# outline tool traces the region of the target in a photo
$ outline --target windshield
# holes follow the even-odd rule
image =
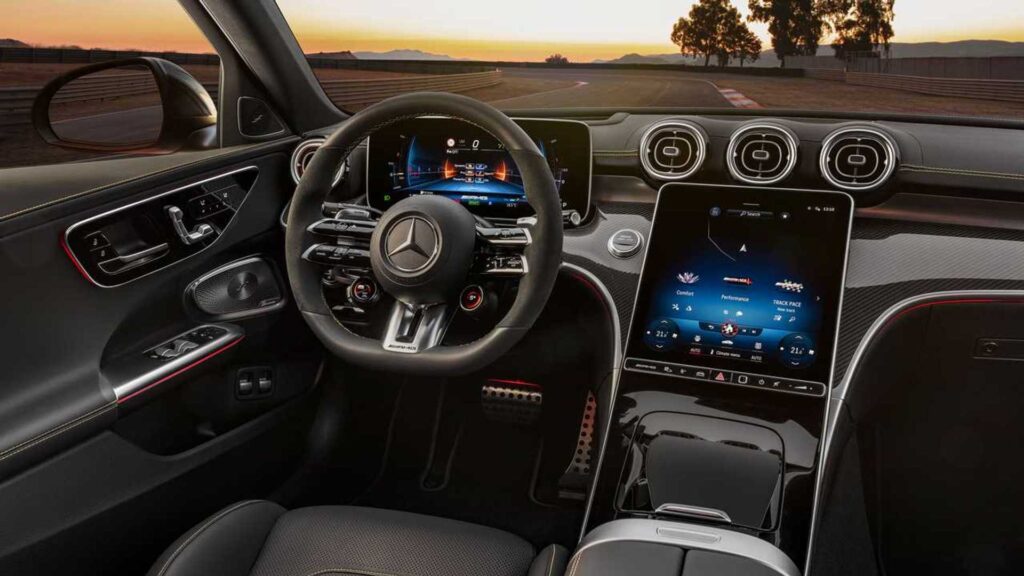
[[[504,5],[470,0],[435,0],[427,4],[404,0],[278,0],[279,5],[326,92],[341,109],[355,110],[402,91],[443,90],[463,93],[505,109],[611,107],[759,108],[1024,118],[1024,3],[1019,0],[787,0],[726,0],[599,2],[592,0],[519,0]]]

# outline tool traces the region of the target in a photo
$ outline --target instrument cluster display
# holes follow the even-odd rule
[[[460,203],[481,216],[513,218],[532,214],[518,167],[502,144],[487,132],[469,123],[449,118],[416,118],[395,123],[373,134],[370,140],[368,155],[367,196],[371,206],[382,210],[411,195],[442,195]],[[589,205],[591,170],[591,147],[589,127],[577,122],[532,120],[515,120],[534,140],[550,167],[564,210],[575,210],[585,218]]]
[[[696,187],[668,186],[661,193],[633,322],[626,369],[686,376],[698,371],[697,378],[749,385],[762,381],[766,386],[799,386],[797,392],[823,391],[830,375],[853,201],[842,193],[765,190],[708,186]]]

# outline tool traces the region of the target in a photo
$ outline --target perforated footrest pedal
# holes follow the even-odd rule
[[[593,392],[588,391],[581,420],[577,442],[571,460],[559,482],[559,496],[565,499],[580,500],[584,499],[592,472],[592,457],[595,426],[597,411],[597,401]]]
[[[490,379],[481,387],[481,406],[484,414],[488,419],[522,425],[533,425],[539,418],[543,402],[543,391],[540,385],[516,380]]]

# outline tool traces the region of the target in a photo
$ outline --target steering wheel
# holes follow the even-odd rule
[[[330,352],[347,361],[372,369],[427,375],[455,375],[471,372],[493,362],[521,339],[537,319],[551,294],[561,262],[562,244],[561,205],[551,170],[533,140],[504,113],[475,99],[446,93],[411,93],[391,98],[362,110],[344,122],[316,152],[296,188],[288,216],[285,248],[288,276],[298,308],[309,326]],[[422,116],[443,116],[465,121],[487,131],[506,148],[521,173],[528,203],[536,213],[531,225],[516,228],[486,227],[462,205],[443,196],[416,195],[394,203],[373,226],[368,256],[376,282],[395,299],[382,339],[369,338],[354,333],[334,317],[321,288],[322,270],[302,257],[318,242],[308,228],[323,218],[321,207],[339,166],[354,148],[376,131],[394,122]],[[468,344],[447,347],[440,344],[471,271],[494,246],[519,250],[511,274],[520,278],[516,299],[506,314],[488,334]],[[506,275],[511,271],[492,261],[486,271]]]

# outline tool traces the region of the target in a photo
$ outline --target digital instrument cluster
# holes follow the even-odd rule
[[[822,396],[831,372],[853,201],[845,193],[778,191],[726,187],[669,185],[661,192],[628,344],[626,369]]]
[[[416,118],[395,123],[374,133],[370,140],[367,158],[367,196],[370,206],[382,210],[411,195],[442,195],[459,202],[478,215],[489,217],[514,218],[531,214],[521,175],[510,154],[498,140],[482,129],[460,120],[448,118]],[[575,210],[585,218],[589,205],[591,170],[591,145],[589,128],[580,122],[516,119],[517,123],[533,138],[549,165],[565,210]]]

